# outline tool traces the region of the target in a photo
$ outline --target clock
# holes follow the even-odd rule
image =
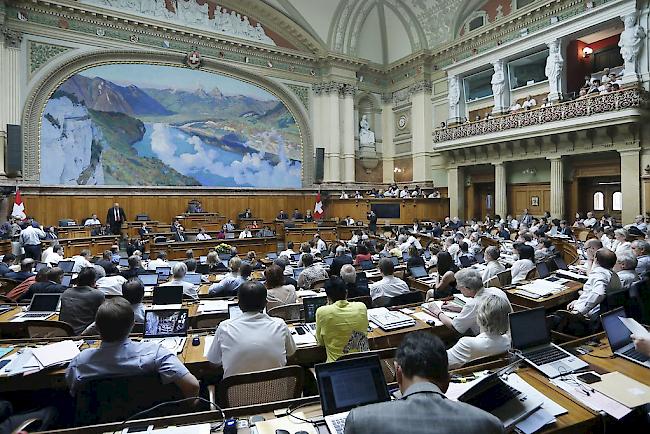
[[[400,116],[398,120],[398,129],[403,130],[406,126],[408,121],[408,117],[404,114]]]

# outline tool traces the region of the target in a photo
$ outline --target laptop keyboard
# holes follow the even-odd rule
[[[23,315],[24,318],[33,318],[42,317],[50,315],[49,313],[35,312],[28,312]]]
[[[622,353],[622,354],[635,360],[642,362],[648,361],[649,359],[648,357],[640,353],[633,348],[631,348]]]
[[[335,418],[330,419],[331,424],[334,428],[336,432],[336,434],[343,434],[344,432],[345,425],[346,419],[346,415],[345,417]]]
[[[539,366],[557,361],[566,358],[567,354],[559,349],[554,347],[549,347],[551,348],[546,348],[529,353],[525,353],[525,357],[530,360],[534,363]]]
[[[490,412],[500,407],[510,400],[519,396],[522,392],[512,387],[505,383],[500,381],[500,383],[489,389],[489,392],[481,394],[473,399],[467,401],[467,403],[477,407],[485,411]]]

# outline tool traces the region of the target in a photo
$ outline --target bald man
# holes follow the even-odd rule
[[[117,235],[121,235],[121,228],[123,224],[126,220],[126,215],[124,210],[119,205],[117,202],[113,204],[113,207],[109,208],[107,212],[106,222],[109,227],[112,234]]]

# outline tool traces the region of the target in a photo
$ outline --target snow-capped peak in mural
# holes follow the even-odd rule
[[[41,133],[41,183],[47,185],[144,185],[250,187],[280,188],[301,186],[302,147],[298,128],[292,115],[278,98],[254,85],[222,75],[170,66],[139,64],[111,64],[91,68],[71,76],[53,94],[43,111]]]

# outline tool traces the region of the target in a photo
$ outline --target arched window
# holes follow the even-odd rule
[[[622,211],[622,193],[619,191],[617,191],[613,193],[612,202],[612,207],[613,211]]]
[[[603,211],[604,209],[604,193],[599,191],[594,193],[593,198],[593,207],[594,211]]]
[[[484,16],[480,16],[471,20],[468,24],[468,30],[471,31],[476,29],[484,25],[484,20],[485,20]]]

